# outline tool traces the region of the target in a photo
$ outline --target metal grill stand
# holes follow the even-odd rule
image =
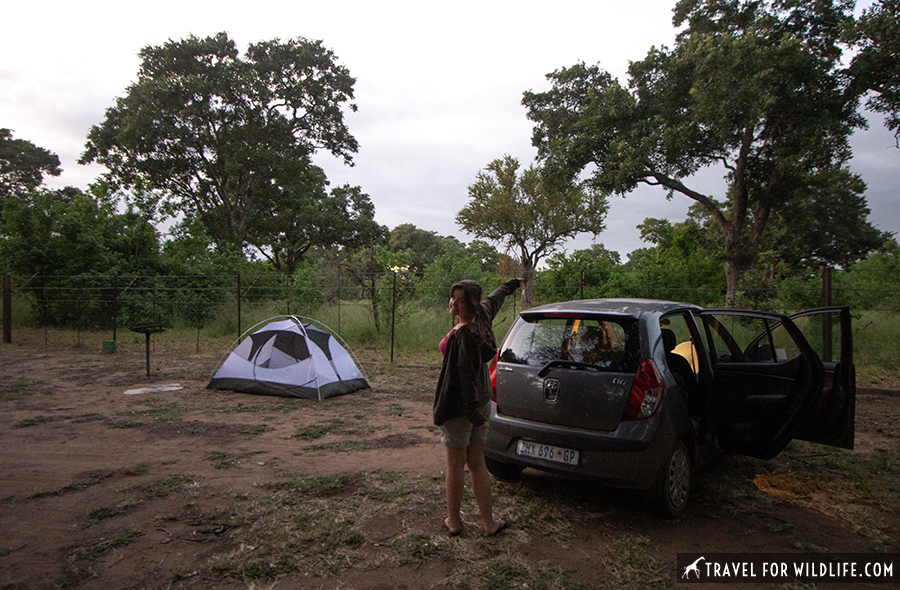
[[[165,330],[161,322],[155,322],[149,323],[138,324],[130,327],[130,330],[137,333],[143,333],[146,337],[146,367],[147,377],[150,378],[150,338],[151,334],[164,332]]]

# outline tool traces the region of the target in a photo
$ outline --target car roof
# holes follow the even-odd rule
[[[592,299],[553,303],[531,308],[522,312],[522,315],[550,313],[557,312],[627,315],[637,317],[647,313],[663,314],[680,309],[689,309],[700,310],[700,307],[692,304],[661,300],[641,299]]]

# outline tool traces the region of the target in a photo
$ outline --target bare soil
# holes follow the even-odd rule
[[[511,526],[496,538],[484,539],[475,532],[476,511],[467,490],[465,535],[450,539],[443,529],[442,471],[445,457],[429,415],[437,368],[365,364],[372,389],[320,402],[205,390],[219,357],[153,351],[149,379],[143,354],[0,345],[0,589],[216,588],[382,588],[489,587],[477,563],[550,564],[559,577],[542,587],[614,588],[626,565],[615,556],[640,548],[637,569],[658,567],[662,576],[638,572],[632,587],[675,587],[678,552],[900,552],[900,521],[895,509],[827,485],[798,485],[790,460],[801,470],[806,456],[794,453],[776,464],[726,456],[696,470],[693,501],[685,517],[675,521],[658,520],[636,494],[597,488],[590,483],[528,471],[519,483],[494,482],[496,510]],[[355,541],[344,563],[307,561],[268,577],[219,569],[213,565],[244,551],[253,519],[213,521],[209,515],[228,510],[262,510],[265,500],[287,482],[349,474],[343,486],[320,492],[315,500],[359,495],[369,479],[396,473],[413,492],[397,501],[369,504],[353,512]],[[855,461],[898,450],[899,395],[869,389],[858,396]],[[559,512],[558,518],[543,516],[541,531],[531,523],[536,516],[520,511],[526,500],[533,511],[542,505]],[[418,542],[423,549],[403,552],[402,543]]]

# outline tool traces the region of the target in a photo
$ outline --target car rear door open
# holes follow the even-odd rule
[[[791,321],[799,328],[821,359],[824,371],[824,382],[817,401],[804,416],[795,430],[793,438],[850,449],[854,447],[856,381],[853,354],[850,310],[846,307],[829,307],[807,310],[790,316]]]
[[[725,309],[701,312],[713,366],[711,387],[707,391],[710,422],[722,449],[764,459],[775,457],[792,439],[798,426],[811,411],[823,391],[824,375],[822,363],[801,332],[785,315],[762,312]]]

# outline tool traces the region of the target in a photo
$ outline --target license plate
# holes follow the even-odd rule
[[[517,444],[517,455],[537,458],[572,465],[578,465],[579,451],[542,444],[530,441],[519,440]]]

